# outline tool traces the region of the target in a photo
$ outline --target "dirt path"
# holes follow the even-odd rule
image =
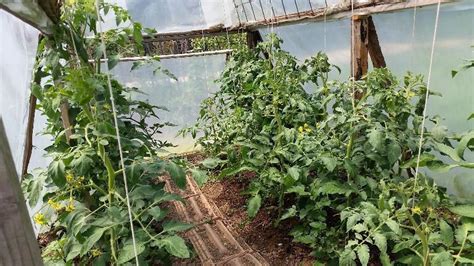
[[[183,263],[182,265],[224,265],[229,266],[236,265],[270,265],[262,256],[255,251],[241,239],[236,239],[231,230],[229,230],[223,222],[223,216],[215,204],[207,200],[195,182],[193,178],[187,177],[187,188],[183,190],[178,189],[169,179],[165,179],[167,191],[181,195],[184,199],[184,202],[173,202],[174,208],[180,219],[196,225],[184,235],[192,244],[199,258],[200,262]]]

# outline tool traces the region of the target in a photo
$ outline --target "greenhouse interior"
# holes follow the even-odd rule
[[[0,0],[0,59],[0,265],[373,265],[474,265],[474,0]]]

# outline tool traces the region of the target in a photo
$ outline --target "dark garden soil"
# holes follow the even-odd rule
[[[254,250],[258,252],[272,265],[313,265],[314,258],[310,255],[311,249],[303,245],[293,242],[289,233],[292,227],[296,224],[295,221],[287,221],[280,223],[276,228],[273,223],[277,220],[278,214],[276,208],[269,206],[263,206],[255,218],[251,220],[248,217],[246,212],[247,196],[242,194],[246,189],[250,181],[255,177],[253,173],[244,173],[235,177],[218,180],[211,180],[200,189],[209,201],[213,201],[217,206],[223,216],[226,227],[233,231],[235,237],[242,238]],[[196,153],[185,155],[186,159],[193,164],[197,164],[205,158],[204,154]]]
[[[249,220],[246,211],[246,196],[241,194],[246,188],[251,175],[247,174],[242,178],[237,178],[208,182],[202,189],[204,195],[211,201],[215,203],[223,215],[225,224],[230,230],[234,231],[236,237],[241,237],[254,250],[258,252],[272,265],[312,265],[313,259],[310,255],[311,250],[305,246],[292,242],[292,238],[288,234],[292,227],[292,222],[281,223],[277,228],[272,224],[277,218],[277,211],[270,207],[263,207],[253,220]]]

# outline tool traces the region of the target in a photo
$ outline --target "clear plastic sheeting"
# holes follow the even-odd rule
[[[2,40],[0,44],[0,113],[5,127],[8,140],[17,171],[20,173],[22,165],[26,128],[28,116],[28,109],[30,85],[37,45],[39,32],[34,28],[23,22],[17,18],[3,10],[0,10],[0,27],[2,35]]]
[[[212,28],[217,27],[231,26],[233,22],[233,17],[235,17],[233,10],[232,0],[224,0],[220,1],[210,0],[164,0],[156,1],[134,0],[119,0],[126,3],[121,5],[128,10],[134,19],[142,23],[144,27],[154,28],[160,33],[179,32]]]
[[[343,20],[335,20],[323,22],[312,22],[297,24],[293,24],[281,26],[268,26],[259,30],[265,40],[270,33],[274,33],[283,40],[282,48],[298,58],[301,62],[315,55],[320,51],[325,52],[328,56],[330,63],[336,65],[341,68],[341,73],[332,72],[330,78],[345,79],[349,77],[350,73],[350,47],[351,35],[350,31],[351,23],[348,18]]]
[[[461,132],[474,129],[474,120],[467,121],[468,116],[474,112],[474,73],[472,69],[459,73],[455,78],[451,78],[451,70],[458,69],[465,59],[474,58],[473,46],[474,42],[474,16],[474,2],[469,0],[441,5],[438,32],[436,41],[430,90],[441,93],[443,97],[433,96],[429,98],[427,113],[431,115],[439,114],[443,119],[442,124],[448,127],[450,131]],[[431,49],[436,13],[436,6],[417,9],[415,27],[413,27],[414,9],[386,14],[379,14],[373,16],[379,39],[380,44],[386,60],[387,66],[399,76],[409,71],[422,74],[427,78],[429,67]],[[474,198],[474,170],[468,171],[464,169],[453,169],[447,175],[433,174],[433,176],[439,176],[437,183],[447,187],[449,191],[465,198]],[[467,156],[468,161],[474,161],[474,154],[470,152]]]
[[[324,8],[330,9],[336,7],[346,5],[350,2],[343,0],[223,0],[219,1],[213,0],[162,0],[158,1],[136,0],[108,0],[108,1],[119,5],[128,10],[134,19],[142,23],[145,27],[154,28],[160,33],[183,32],[188,31],[237,26],[242,23],[267,20],[272,18],[295,14],[303,12],[320,10]],[[353,3],[365,3],[369,0],[358,0]],[[109,22],[113,22],[112,18]]]
[[[44,168],[48,166],[51,162],[51,158],[45,156],[46,154],[45,149],[52,144],[54,140],[51,135],[43,134],[46,128],[47,118],[41,114],[41,112],[37,110],[35,113],[35,116],[33,132],[33,144],[31,156],[30,161],[28,167],[28,173],[37,168]]]
[[[161,118],[160,122],[171,122],[177,126],[163,128],[162,133],[157,136],[161,141],[165,140],[177,146],[165,149],[170,152],[179,153],[191,151],[195,149],[195,141],[190,137],[184,138],[176,135],[180,129],[193,125],[198,117],[200,108],[200,103],[218,89],[218,85],[213,81],[218,78],[225,65],[225,55],[214,55],[212,56],[190,57],[185,58],[165,59],[159,62],[143,66],[132,71],[131,69],[133,62],[120,62],[112,71],[114,77],[126,86],[139,88],[143,93],[132,95],[136,99],[147,101],[151,104],[165,107],[170,111],[159,111],[157,115]],[[159,66],[168,70],[178,79],[176,80],[165,74],[158,72],[154,75],[153,72]],[[151,124],[156,121],[150,121]]]
[[[235,0],[235,9],[241,22],[246,22],[259,21],[277,17],[288,16],[286,15],[295,14],[308,11],[314,11],[323,8],[332,8],[348,3],[340,0],[249,0]]]

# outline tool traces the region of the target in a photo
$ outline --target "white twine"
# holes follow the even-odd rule
[[[113,113],[114,123],[116,134],[119,152],[120,158],[120,162],[122,169],[123,179],[128,213],[131,232],[132,238],[133,247],[136,265],[139,265],[138,255],[135,236],[131,207],[128,190],[128,186],[126,173],[125,168],[123,153],[120,136],[120,133],[118,125],[117,110],[115,104],[111,82],[110,75],[110,70],[107,63],[105,65],[105,74],[107,78],[107,83],[110,95],[110,99]],[[103,55],[106,62],[107,60],[106,43],[102,29],[102,25],[99,6],[99,0],[95,0],[98,23],[98,29],[100,34],[101,42],[104,48]]]
[[[434,54],[437,33],[439,21],[440,9],[441,4],[441,0],[438,0],[435,23],[434,25],[434,29],[431,49],[430,60],[428,74],[427,84],[423,114],[421,125],[421,130],[419,143],[418,148],[417,160],[415,172],[414,182],[413,197],[413,201],[412,203],[414,207],[415,202],[415,193],[419,171],[419,167],[420,163],[421,153],[424,137],[426,117],[430,87]]]

